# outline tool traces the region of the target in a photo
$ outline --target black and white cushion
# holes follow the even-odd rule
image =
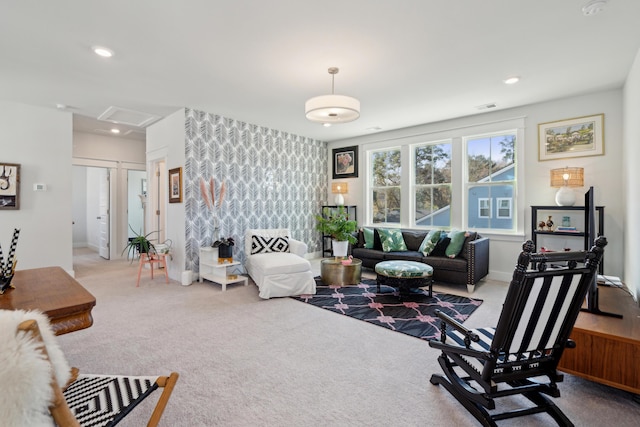
[[[143,400],[158,387],[156,381],[158,377],[81,375],[64,392],[65,399],[73,414],[82,426],[100,427],[114,425],[130,412],[135,406]]]
[[[253,235],[251,245],[251,255],[267,253],[274,252],[289,252],[289,241],[287,236],[281,237],[269,237]]]

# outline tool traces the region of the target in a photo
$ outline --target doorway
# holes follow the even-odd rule
[[[73,171],[72,201],[73,235],[72,239],[74,248],[88,248],[104,259],[110,259],[111,232],[111,220],[110,216],[111,208],[110,172],[108,168],[100,167],[74,166]]]

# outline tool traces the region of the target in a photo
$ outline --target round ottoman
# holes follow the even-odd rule
[[[381,262],[375,265],[377,288],[378,293],[381,285],[391,286],[399,289],[400,298],[405,294],[409,294],[411,288],[418,288],[428,286],[428,296],[432,297],[432,283],[433,269],[430,265],[419,262],[391,260]]]

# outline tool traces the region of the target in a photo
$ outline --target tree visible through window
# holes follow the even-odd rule
[[[479,230],[486,233],[507,234],[522,233],[524,213],[516,199],[519,185],[516,179],[517,158],[521,156],[515,149],[524,143],[524,119],[519,118],[478,125],[409,135],[384,141],[377,141],[366,151],[367,167],[366,196],[367,221],[369,225],[385,224],[410,228]]]
[[[450,212],[451,202],[451,143],[438,143],[418,146],[414,148],[415,167],[414,183],[415,187],[415,224],[419,226],[450,226],[451,218]]]
[[[372,172],[371,176],[372,202],[372,221],[375,223],[400,223],[401,201],[401,153],[399,148],[380,151],[375,151],[371,153],[371,158]]]

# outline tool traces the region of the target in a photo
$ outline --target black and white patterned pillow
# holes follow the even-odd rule
[[[258,254],[274,252],[289,252],[289,242],[287,236],[283,237],[269,237],[252,235],[251,255]]]

